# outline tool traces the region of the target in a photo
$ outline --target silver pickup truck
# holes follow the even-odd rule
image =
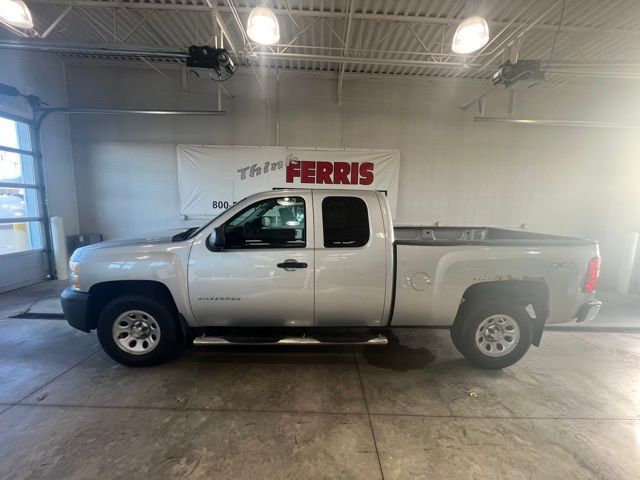
[[[108,241],[75,250],[69,263],[71,284],[61,295],[64,314],[72,326],[86,332],[96,329],[103,348],[115,360],[130,366],[159,364],[192,342],[201,345],[267,344],[271,345],[386,344],[389,328],[450,327],[453,343],[466,358],[484,368],[503,368],[520,360],[531,344],[539,345],[545,324],[589,320],[596,315],[601,303],[594,300],[600,265],[598,246],[594,241],[513,230],[484,227],[394,227],[385,194],[373,191],[333,190],[277,190],[248,196],[202,227],[165,235]]]

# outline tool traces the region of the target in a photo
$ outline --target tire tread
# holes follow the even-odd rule
[[[492,300],[484,302],[478,302],[468,308],[456,320],[451,329],[451,335],[453,343],[461,354],[477,366],[488,369],[501,369],[513,365],[525,355],[531,345],[533,332],[530,318],[523,305]],[[475,337],[476,329],[481,321],[494,314],[503,314],[511,316],[518,324],[520,328],[520,339],[515,349],[506,355],[499,357],[491,357],[482,353],[476,346]]]

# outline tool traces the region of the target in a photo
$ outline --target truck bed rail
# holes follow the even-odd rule
[[[397,245],[428,245],[437,246],[472,245],[520,246],[555,245],[591,245],[597,242],[587,239],[531,232],[525,230],[491,227],[447,227],[425,226],[407,226],[405,227],[395,227],[394,232]]]

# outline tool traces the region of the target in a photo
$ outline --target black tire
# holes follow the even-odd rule
[[[178,336],[176,351],[175,352],[176,356],[179,356],[185,352],[193,347],[194,342],[196,335],[196,330],[187,326]]]
[[[451,336],[454,344],[460,353],[477,366],[488,369],[501,369],[512,365],[522,358],[528,350],[532,341],[532,321],[524,306],[510,303],[496,301],[474,304],[458,317],[451,329]],[[507,353],[499,354],[497,350],[493,350],[494,354],[502,356],[492,356],[486,351],[478,346],[476,339],[476,334],[481,323],[491,317],[501,315],[507,316],[514,320],[519,328],[519,338]],[[493,349],[496,344],[492,344],[487,347]]]
[[[132,367],[157,365],[169,360],[175,353],[178,348],[177,319],[171,307],[160,301],[139,295],[130,295],[116,298],[106,305],[100,314],[97,324],[97,331],[99,340],[104,350],[111,358],[120,363]],[[153,323],[159,334],[157,342],[154,347],[147,352],[131,353],[123,349],[115,340],[113,332],[114,324],[120,316],[129,311],[138,311],[147,315],[139,315]],[[135,346],[138,341],[141,345],[144,340],[131,336],[131,343]]]
[[[462,316],[464,318],[464,312],[461,312],[458,318],[450,328],[450,335],[453,343],[457,350],[461,352],[463,347],[462,338],[462,326],[464,325],[464,321],[460,321]]]

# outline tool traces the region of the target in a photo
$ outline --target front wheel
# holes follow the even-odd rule
[[[148,366],[162,363],[171,357],[177,347],[177,341],[176,322],[167,306],[153,299],[141,296],[132,295],[117,298],[112,301],[103,309],[98,320],[97,331],[100,343],[107,354],[113,359],[127,366]]]
[[[480,367],[491,369],[499,369],[507,367],[517,362],[528,350],[531,344],[532,336],[531,319],[523,306],[519,305],[500,302],[486,302],[468,309],[466,313],[456,320],[451,330],[452,338],[457,349],[468,359]]]

